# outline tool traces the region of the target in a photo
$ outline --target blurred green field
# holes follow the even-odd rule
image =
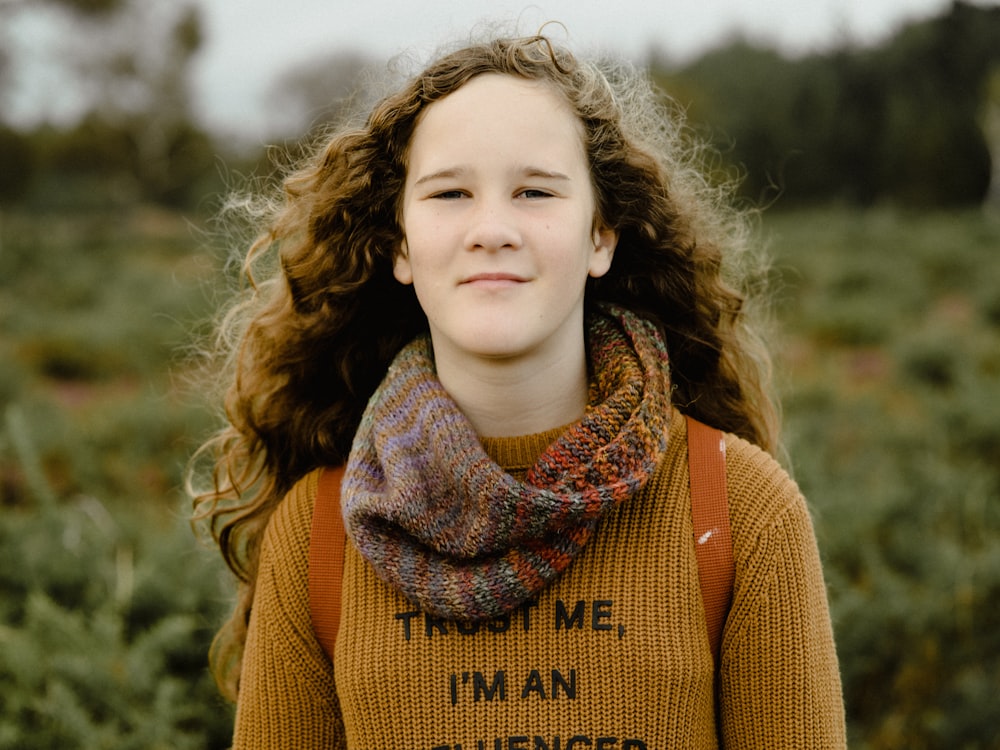
[[[198,228],[167,211],[145,209],[119,213],[0,213],[0,748],[226,748],[232,714],[217,697],[204,668],[208,642],[228,602],[226,580],[216,556],[193,539],[181,486],[184,461],[213,424],[196,395],[186,389],[186,348],[206,324],[223,263]],[[979,212],[918,214],[830,209],[765,214],[762,224],[772,254],[778,336],[776,374],[783,396],[790,467],[811,502],[828,577],[854,748],[998,748],[1000,719],[1000,327],[1000,218]]]

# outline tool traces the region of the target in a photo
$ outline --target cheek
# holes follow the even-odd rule
[[[398,282],[412,286],[419,299],[428,299],[437,294],[449,269],[441,260],[432,253],[427,252],[428,248],[421,245],[415,247],[410,243],[408,255],[398,257],[394,267],[394,275]]]

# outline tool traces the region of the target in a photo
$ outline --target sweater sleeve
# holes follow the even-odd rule
[[[347,748],[335,688],[333,665],[314,636],[310,618],[308,584],[308,558],[312,508],[316,492],[316,476],[314,472],[304,478],[289,494],[275,511],[264,533],[257,583],[244,654],[237,708],[233,750],[272,750],[276,748]]]
[[[746,444],[729,444],[729,484],[733,518],[736,575],[733,603],[724,633],[721,672],[722,728],[725,748],[846,748],[846,733],[841,685],[824,580],[815,536],[806,505],[796,485],[768,455]]]

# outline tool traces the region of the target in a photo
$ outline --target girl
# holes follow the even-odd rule
[[[214,487],[196,501],[242,588],[236,611],[217,639],[212,660],[222,688],[237,701],[235,747],[411,749],[841,747],[845,744],[840,684],[820,563],[806,506],[794,484],[767,453],[777,447],[776,411],[766,391],[767,356],[751,330],[732,262],[745,245],[741,218],[700,173],[673,115],[662,112],[648,83],[624,69],[585,64],[543,36],[488,41],[447,54],[375,106],[363,127],[338,133],[284,185],[285,193],[246,263],[274,253],[276,273],[228,317],[226,341],[235,341],[226,405],[230,426],[205,447],[215,457]],[[714,663],[698,579],[687,469],[687,425],[682,412],[724,431],[735,579],[717,667]],[[346,466],[339,497],[346,534],[339,633],[332,658],[319,643],[309,615],[310,526],[322,467]]]

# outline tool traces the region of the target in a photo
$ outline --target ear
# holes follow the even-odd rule
[[[397,281],[405,285],[409,285],[413,283],[413,277],[412,270],[408,256],[408,249],[405,237],[401,242],[398,250],[395,255],[393,263],[393,274]]]
[[[595,247],[589,263],[589,276],[596,278],[605,275],[610,269],[615,249],[618,241],[618,234],[616,230],[600,226],[595,228],[593,238]]]

